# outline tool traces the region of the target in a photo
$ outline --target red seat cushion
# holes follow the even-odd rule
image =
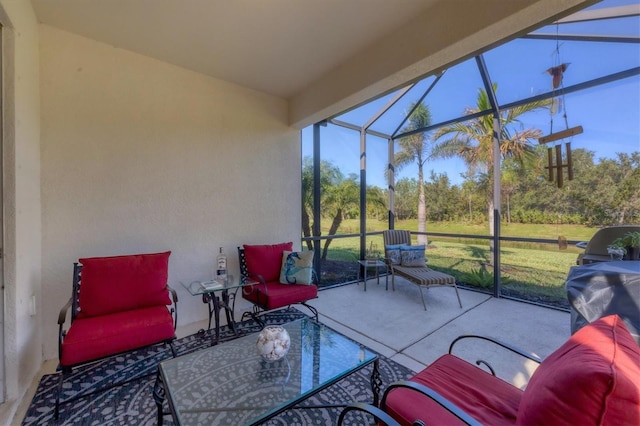
[[[465,412],[480,422],[489,425],[514,424],[522,391],[514,386],[457,357],[448,354],[442,356],[410,380],[429,387],[456,405]],[[403,425],[412,425],[415,420],[420,419],[429,425],[453,425],[465,424],[429,398],[412,390],[398,388],[389,392],[386,411],[395,419]]]
[[[60,365],[65,366],[71,366],[139,348],[174,338],[173,319],[166,306],[156,306],[107,315],[91,317],[77,317],[71,325],[62,343]]]
[[[79,299],[80,309],[86,316],[96,316],[146,307],[161,305],[167,305],[171,303],[167,289],[168,275],[168,261],[171,251],[162,253],[88,258],[78,259],[82,266]]]
[[[279,280],[283,254],[284,251],[293,251],[293,242],[281,243],[273,245],[243,245],[247,269],[251,276],[261,275],[266,282],[277,281]]]
[[[243,297],[267,310],[276,309],[293,304],[309,300],[317,297],[318,290],[315,285],[282,284],[277,282],[267,282],[267,292],[265,293],[263,285],[254,285],[243,288]]]
[[[616,314],[598,320],[580,329],[562,346],[547,358],[538,368],[531,379],[523,395],[518,414],[518,424],[568,424],[583,425],[592,424],[615,425],[640,425],[640,349],[621,319]]]

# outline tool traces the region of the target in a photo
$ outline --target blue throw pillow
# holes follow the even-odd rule
[[[426,246],[422,245],[412,246],[404,245],[400,247],[401,261],[401,266],[420,267],[426,267],[426,262],[425,252]]]
[[[400,250],[403,245],[401,243],[396,245],[389,245],[385,246],[385,257],[391,265],[400,265],[401,261],[401,255]]]
[[[284,251],[283,254],[282,263],[279,282],[283,284],[304,284],[309,285],[313,284],[313,263],[314,251],[307,251],[309,250],[296,252]]]

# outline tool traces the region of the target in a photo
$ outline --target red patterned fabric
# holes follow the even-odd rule
[[[265,293],[263,286],[259,285],[250,286],[243,289],[243,297],[248,300],[262,307],[267,310],[276,309],[300,302],[309,300],[317,297],[318,291],[316,285],[288,284],[283,284],[276,282],[267,282],[267,292]]]
[[[266,282],[277,281],[279,280],[283,251],[293,251],[293,242],[287,243],[281,243],[273,245],[243,245],[245,255],[247,270],[251,276],[261,275]]]
[[[63,366],[70,366],[157,343],[174,338],[173,319],[166,306],[156,306],[107,315],[94,317],[76,318],[63,341],[60,363]]]
[[[640,425],[640,349],[621,319],[616,314],[598,320],[582,328],[540,365],[530,381],[524,393],[518,414],[518,424],[633,425]]]
[[[78,259],[83,268],[81,274],[80,309],[84,316],[95,316],[152,306],[172,304],[167,290],[168,272],[168,261],[171,251],[162,253],[88,258]]]
[[[465,412],[480,422],[489,425],[514,424],[522,391],[512,385],[457,357],[448,354],[442,356],[410,380],[429,387],[456,405]],[[411,390],[398,388],[388,394],[386,411],[402,425],[412,425],[415,420],[421,419],[428,425],[456,425],[464,423],[429,398]]]

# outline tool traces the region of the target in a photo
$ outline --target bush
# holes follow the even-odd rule
[[[460,277],[460,281],[465,284],[477,287],[484,288],[493,288],[494,282],[494,277],[492,273],[488,272],[484,264],[481,268],[475,269],[471,268],[471,272],[463,273]],[[503,285],[509,284],[512,280],[502,275],[501,281]]]
[[[474,286],[484,288],[493,288],[494,279],[493,274],[489,273],[484,267],[476,269],[471,269],[471,272],[461,274],[460,280],[464,283]]]

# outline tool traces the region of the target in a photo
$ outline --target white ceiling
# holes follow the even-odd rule
[[[528,30],[538,23],[562,16],[597,0],[31,0],[39,22],[48,25],[246,87],[286,99],[289,103],[290,124],[302,127],[340,112],[397,88],[497,42]]]
[[[436,0],[185,0],[32,0],[39,21],[96,40],[152,57],[215,77],[284,98],[289,98],[360,50],[393,31],[420,13]]]

